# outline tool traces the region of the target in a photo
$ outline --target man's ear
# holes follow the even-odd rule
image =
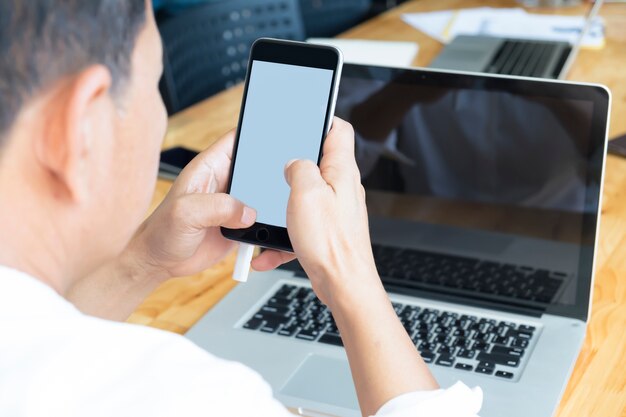
[[[63,81],[61,86],[54,92],[45,106],[45,121],[41,134],[36,138],[35,149],[36,157],[48,176],[57,198],[65,198],[75,201],[81,201],[88,191],[90,180],[88,173],[91,153],[95,152],[93,143],[100,134],[99,129],[103,124],[110,126],[114,110],[111,101],[110,93],[112,82],[110,71],[103,65],[94,65]]]

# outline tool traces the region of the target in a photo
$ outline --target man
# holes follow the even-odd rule
[[[124,319],[153,288],[170,277],[197,273],[223,258],[233,245],[219,234],[219,226],[242,228],[255,222],[256,211],[224,194],[233,143],[232,132],[195,159],[177,180],[161,206],[137,229],[154,189],[160,144],[167,121],[157,87],[161,69],[161,46],[150,5],[143,0],[7,0],[0,3],[0,266],[0,412],[2,416],[285,416],[289,413],[272,397],[269,387],[254,371],[210,355],[182,337],[154,329],[111,321]],[[337,119],[325,145],[320,169],[312,161],[294,161],[286,166],[286,179],[292,188],[288,211],[288,229],[297,254],[321,300],[331,307],[345,342],[363,415],[474,415],[480,406],[480,393],[458,384],[446,391],[439,388],[396,318],[376,273],[370,247],[364,198],[354,157],[354,134],[347,124]],[[267,271],[292,257],[270,250],[254,260],[254,268]]]

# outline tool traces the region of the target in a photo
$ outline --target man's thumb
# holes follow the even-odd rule
[[[303,159],[299,160],[292,160],[287,163],[285,167],[285,178],[287,182],[292,189],[301,189],[312,188],[317,186],[326,184],[321,176],[319,168],[313,161]]]
[[[256,220],[256,210],[246,206],[240,201],[227,194],[221,193],[212,194],[206,193],[197,193],[195,194],[189,194],[179,197],[177,203],[176,212],[177,217],[185,220],[189,226],[199,229],[221,226],[237,229],[251,226]]]

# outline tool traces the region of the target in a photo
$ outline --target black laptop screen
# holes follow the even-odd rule
[[[356,154],[367,196],[375,255],[380,274],[388,288],[410,293],[467,301],[480,305],[505,305],[585,319],[588,309],[605,143],[608,95],[603,88],[560,83],[347,65],[344,69],[337,106],[337,115],[351,122],[356,131]]]

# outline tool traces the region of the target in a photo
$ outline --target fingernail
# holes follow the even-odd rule
[[[245,206],[243,212],[241,220],[243,224],[250,225],[254,223],[256,218],[256,211],[253,209],[249,207]]]
[[[298,160],[299,159],[291,159],[290,162],[289,160],[285,166],[285,169],[288,169],[292,164]]]

